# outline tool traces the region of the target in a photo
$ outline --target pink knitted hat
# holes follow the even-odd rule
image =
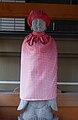
[[[32,10],[29,15],[27,21],[28,24],[31,28],[32,24],[32,20],[36,18],[39,18],[45,21],[47,26],[49,26],[50,22],[50,18],[49,17],[46,13],[41,10]]]

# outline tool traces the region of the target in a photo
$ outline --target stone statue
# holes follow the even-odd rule
[[[21,62],[20,81],[20,98],[21,100],[17,110],[24,110],[23,114],[18,117],[18,120],[58,120],[58,118],[57,116],[53,114],[52,110],[57,111],[57,104],[56,100],[57,94],[57,49],[56,44],[53,38],[45,32],[50,23],[50,19],[48,15],[41,10],[32,10],[29,15],[27,20],[28,24],[33,32],[26,36],[23,42],[21,52]]]

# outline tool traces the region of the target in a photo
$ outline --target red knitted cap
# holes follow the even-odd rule
[[[41,10],[32,10],[29,15],[27,21],[28,24],[31,28],[32,24],[32,20],[38,18],[39,18],[45,21],[46,22],[46,26],[49,26],[50,22],[50,18],[49,17],[46,13]]]

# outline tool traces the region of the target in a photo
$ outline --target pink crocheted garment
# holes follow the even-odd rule
[[[44,32],[40,33],[36,32],[32,32],[32,33],[25,37],[25,38],[22,45],[21,58],[21,68],[20,75],[21,73],[20,80],[20,98],[24,100],[49,100],[55,98],[56,98],[57,90],[57,49],[56,44],[53,38],[45,33]]]

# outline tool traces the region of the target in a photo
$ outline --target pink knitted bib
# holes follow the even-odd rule
[[[20,98],[24,100],[48,100],[52,99],[56,97],[57,89],[57,50],[55,42],[52,37],[43,32],[41,33],[34,32],[25,37],[25,38],[22,45],[21,57],[21,61],[20,82]]]

